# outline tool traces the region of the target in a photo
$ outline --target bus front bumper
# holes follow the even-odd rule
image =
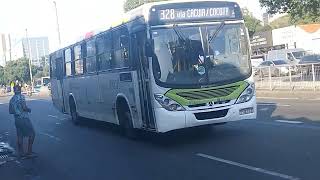
[[[245,103],[239,104],[235,104],[230,106],[224,107],[207,109],[203,110],[185,111],[178,111],[174,112],[168,111],[163,108],[156,108],[155,113],[157,125],[157,132],[167,132],[173,130],[192,127],[213,124],[222,123],[241,120],[248,119],[256,119],[257,114],[257,110],[256,99],[254,96],[250,101]],[[214,117],[216,118],[209,118]]]

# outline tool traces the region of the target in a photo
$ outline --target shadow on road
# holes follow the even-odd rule
[[[236,128],[236,125],[231,125],[234,123],[230,122],[225,124],[208,126],[203,126],[172,131],[165,133],[157,133],[142,131],[138,131],[139,137],[136,141],[138,143],[142,143],[159,146],[167,147],[171,147],[184,146],[194,144],[203,143],[211,141],[224,139],[236,137],[244,134],[251,133],[241,128]],[[94,131],[98,131],[110,136],[127,139],[121,133],[120,128],[116,125],[108,123],[83,118],[79,126],[82,128],[87,128]],[[276,103],[258,103],[258,111],[257,120],[266,122],[278,120],[297,121],[310,122],[311,120],[305,117],[298,117],[293,119],[285,118],[285,116],[273,116],[273,114],[278,107]]]
[[[257,105],[257,109],[258,113],[257,116],[257,120],[272,121],[279,120],[294,121],[298,121],[311,123],[315,123],[316,122],[308,118],[301,116],[302,117],[290,118],[286,117],[286,114],[282,115],[273,115],[273,114],[277,109],[278,107],[276,103],[258,103]],[[291,110],[294,111],[294,109]],[[302,106],[301,108],[303,108]],[[319,119],[320,121],[320,118]]]
[[[165,133],[161,133],[149,132],[141,130],[138,130],[138,138],[135,140],[131,140],[137,143],[143,143],[147,145],[157,146],[162,147],[172,147],[183,146],[193,144],[204,143],[210,141],[214,139],[219,139],[239,136],[242,134],[247,133],[240,129],[236,129],[228,128],[228,122],[226,124],[196,127],[183,129],[172,131]],[[98,131],[110,136],[126,139],[128,138],[121,134],[121,130],[118,126],[113,124],[82,118],[81,123],[78,125],[82,128],[87,128],[94,131]]]

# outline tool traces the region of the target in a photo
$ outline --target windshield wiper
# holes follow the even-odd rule
[[[176,24],[174,24],[173,27],[174,32],[175,32],[179,39],[183,41],[184,42],[186,42],[188,39],[181,30],[179,26]]]
[[[224,20],[217,29],[208,39],[208,44],[209,44],[215,39],[218,34],[222,29],[225,25],[225,24]]]

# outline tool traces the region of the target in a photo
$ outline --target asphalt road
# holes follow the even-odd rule
[[[74,126],[67,116],[60,113],[54,109],[50,100],[42,99],[30,99],[27,104],[33,109],[31,117],[37,132],[34,150],[40,157],[27,160],[17,160],[0,165],[0,180],[54,180],[58,179],[65,180],[90,180],[97,179],[120,180],[250,180],[292,180],[297,179],[320,180],[320,142],[320,101],[313,100],[267,99],[259,99],[257,120],[246,120],[213,127],[209,132],[202,129],[191,129],[160,135],[144,133],[144,137],[137,141],[128,140],[120,135],[116,127],[103,123],[87,120],[79,126]],[[7,142],[15,149],[15,131],[13,118],[8,113],[8,98],[0,98],[0,142]]]

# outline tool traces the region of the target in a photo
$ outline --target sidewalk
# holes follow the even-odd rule
[[[31,97],[29,98],[51,98],[51,97],[50,95],[46,93],[41,93],[41,92],[39,93],[33,93]],[[9,93],[7,94],[0,94],[0,98],[12,97],[13,95]],[[27,98],[28,96],[26,94],[22,94]]]

